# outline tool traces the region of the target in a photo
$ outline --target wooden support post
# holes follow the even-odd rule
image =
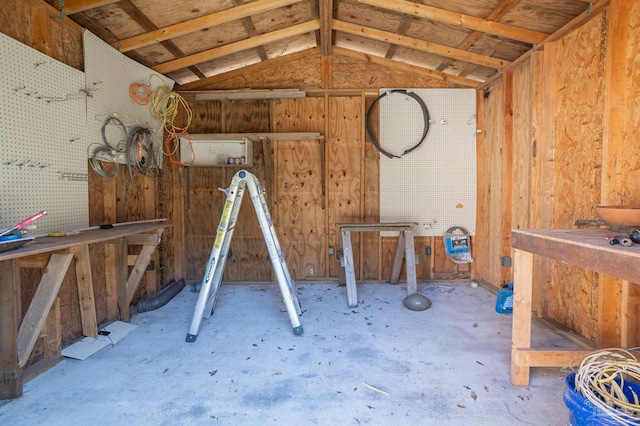
[[[109,259],[110,263],[109,267],[113,269],[112,274],[114,275],[110,278],[108,273],[107,289],[111,291],[115,290],[115,294],[109,293],[110,300],[115,296],[118,313],[118,318],[124,321],[129,322],[131,315],[126,294],[126,285],[128,273],[127,258],[127,245],[125,239],[119,239],[107,243],[104,250],[114,258]],[[113,278],[113,283],[108,280]]]
[[[529,384],[530,368],[528,365],[522,365],[518,356],[519,349],[526,349],[531,347],[531,320],[532,278],[533,254],[519,249],[514,249],[514,278],[512,340],[511,381],[513,385],[520,386],[525,386]]]
[[[119,319],[118,298],[117,285],[118,279],[117,274],[116,245],[111,243],[107,243],[104,245],[105,255],[105,271],[107,304],[107,320],[111,321],[114,320]]]
[[[413,231],[411,230],[406,230],[401,233],[404,235],[405,244],[404,247],[404,254],[406,266],[407,293],[410,295],[417,293],[417,281],[415,265],[415,251]]]
[[[0,400],[17,398],[22,395],[23,387],[22,370],[18,364],[17,349],[17,332],[21,314],[20,305],[21,301],[20,290],[20,272],[18,258],[0,262]]]
[[[357,306],[357,293],[356,288],[354,264],[351,240],[351,235],[349,231],[341,231],[342,250],[343,254],[347,290],[348,304],[349,308]]]
[[[37,288],[36,292],[21,324],[18,332],[17,341],[17,348],[18,360],[20,367],[24,367],[39,335],[60,288],[74,254],[72,253],[52,253],[46,272],[43,275]]]
[[[398,239],[391,276],[390,280],[390,284],[398,284],[401,270],[402,263],[404,256],[405,250],[405,235],[403,231],[400,231],[399,234]]]
[[[629,336],[630,323],[629,318],[630,314],[633,315],[629,311],[629,303],[630,285],[629,281],[625,280],[621,280],[621,290],[620,313],[620,348],[626,348],[630,347]],[[610,347],[616,347],[615,345]]]
[[[76,257],[76,270],[78,294],[83,332],[83,335],[89,337],[97,337],[98,329],[92,278],[89,248],[88,244],[78,246]]]

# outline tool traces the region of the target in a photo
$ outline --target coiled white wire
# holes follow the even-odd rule
[[[637,358],[638,348],[625,350],[616,348],[597,351],[585,357],[580,364],[575,375],[575,390],[588,400],[603,413],[597,420],[603,424],[640,425],[640,397],[629,385],[629,381],[640,385],[640,363]],[[631,398],[627,397],[624,393],[625,387]]]

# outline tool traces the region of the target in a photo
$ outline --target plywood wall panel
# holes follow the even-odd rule
[[[555,155],[554,160],[555,192],[553,227],[558,228],[571,228],[577,219],[593,218],[593,206],[599,204],[601,190],[602,142],[604,93],[601,50],[603,36],[600,19],[593,19],[584,26],[558,42],[556,58],[556,84],[557,90],[555,104]],[[598,286],[597,276],[585,274],[576,268],[568,268],[562,265],[554,265],[551,313],[554,318],[564,324],[574,324],[578,333],[589,338],[595,338],[597,327],[594,312],[598,305],[597,293],[594,289]],[[566,297],[570,293],[574,296]]]
[[[187,253],[187,279],[202,279],[220,219],[226,195],[217,188],[228,188],[234,176],[242,168],[238,167],[190,167],[185,170],[185,222]],[[189,130],[192,134],[213,133],[237,133],[270,132],[270,103],[266,101],[234,101],[225,104],[219,101],[195,101],[193,96],[186,96],[194,113],[194,119]],[[230,246],[232,255],[226,263],[224,279],[231,281],[270,281],[272,277],[268,254],[255,212],[248,192],[246,192],[238,215],[237,224]],[[262,142],[255,142],[254,151],[260,161],[254,161],[254,166],[246,170],[256,175],[261,184],[265,185],[266,175]],[[267,203],[272,203],[271,188],[265,186]]]
[[[334,54],[332,57],[333,74],[332,72],[333,88],[372,88],[376,89],[383,88],[430,88],[449,87],[448,83],[444,81],[430,78],[424,76],[374,64],[362,60]]]
[[[327,192],[328,226],[327,233],[330,246],[340,247],[339,229],[334,224],[358,222],[361,220],[361,184],[360,179],[361,173],[362,137],[361,133],[362,119],[362,99],[358,97],[329,97],[327,145]],[[354,234],[352,238],[352,245],[354,249],[354,265],[360,265],[359,251],[355,248],[360,246],[359,235]],[[329,272],[331,276],[338,276],[337,262],[331,262]],[[356,279],[361,277],[357,274]]]
[[[308,97],[310,98],[282,99],[275,101],[274,124],[273,132],[315,132],[324,133],[325,114],[324,109],[324,97]]]
[[[192,124],[189,129],[189,132],[193,134],[200,133],[219,133],[223,131],[224,121],[223,110],[223,104],[218,101],[198,101],[191,104],[191,108],[194,113]]]
[[[326,234],[322,192],[323,182],[322,158],[324,146],[320,141],[277,141],[277,155],[278,173],[279,177],[276,182],[278,198],[278,232],[286,258],[287,264],[292,276],[312,278],[319,276],[326,276],[325,259],[325,238]]]

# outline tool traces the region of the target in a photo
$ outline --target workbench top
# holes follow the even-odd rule
[[[97,243],[125,237],[137,234],[141,234],[173,226],[165,221],[156,221],[156,222],[121,224],[116,224],[113,228],[103,229],[93,229],[62,237],[39,237],[29,241],[23,246],[0,253],[0,261],[1,261],[60,250],[80,245]]]

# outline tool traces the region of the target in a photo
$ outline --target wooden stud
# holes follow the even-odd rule
[[[630,347],[629,343],[630,341],[629,331],[631,322],[635,318],[629,318],[636,312],[629,312],[629,305],[630,283],[626,280],[621,280],[621,290],[620,313],[620,343],[619,347],[624,348]],[[618,346],[610,346],[614,348]],[[612,297],[612,294],[607,296]]]
[[[98,327],[96,313],[95,301],[93,289],[93,284],[89,251],[89,246],[86,244],[80,246],[76,254],[76,260],[75,264],[78,293],[83,333],[84,336],[93,337],[97,337]]]
[[[50,17],[48,11],[39,6],[33,5],[31,6],[32,20],[33,48],[48,56],[52,56],[51,41],[51,32]]]
[[[502,145],[502,188],[501,209],[502,215],[500,235],[501,240],[500,249],[500,257],[508,257],[511,255],[512,202],[513,194],[513,155],[514,151],[513,142],[513,74],[510,70],[503,74],[503,127],[502,134],[503,138]],[[501,282],[509,282],[511,277],[511,271],[507,268],[503,267],[501,270]]]
[[[0,262],[0,387],[0,400],[19,398],[23,392],[23,385],[22,370],[18,363],[17,334],[21,316],[20,272],[18,259],[11,259]]]
[[[105,267],[106,294],[107,298],[106,302],[107,308],[107,320],[111,321],[119,319],[118,298],[118,278],[117,274],[116,245],[112,243],[104,244],[105,258]]]

